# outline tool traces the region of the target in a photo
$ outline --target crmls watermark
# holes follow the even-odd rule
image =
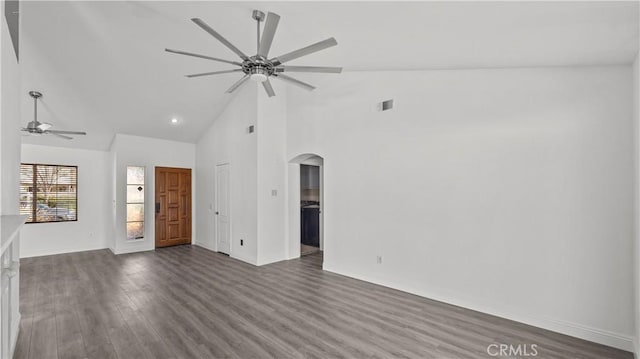
[[[490,356],[495,357],[536,357],[538,354],[538,349],[537,344],[516,344],[518,345],[510,344],[492,344],[487,347],[487,352]]]

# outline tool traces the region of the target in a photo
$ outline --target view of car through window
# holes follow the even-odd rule
[[[30,164],[21,164],[20,179],[20,214],[28,216],[27,223],[61,222],[77,220],[77,166]]]

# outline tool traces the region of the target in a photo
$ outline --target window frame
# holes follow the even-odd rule
[[[77,222],[78,220],[79,209],[78,198],[79,191],[78,182],[78,165],[47,164],[43,163],[22,163],[21,161],[20,166],[31,166],[33,172],[31,185],[32,191],[31,190],[32,195],[31,204],[32,207],[31,212],[32,221],[26,221],[25,224],[33,224],[54,223]],[[37,179],[37,166],[62,167],[75,169],[75,184],[74,182],[75,190],[75,219],[41,221],[37,221],[37,214],[36,214],[38,202]]]
[[[146,232],[146,226],[147,222],[146,215],[146,194],[147,170],[146,166],[140,165],[127,165],[125,171],[127,177],[125,183],[125,242],[129,243],[139,241],[145,241],[147,233]],[[128,213],[128,204],[141,204],[143,208],[143,221],[127,221]],[[135,186],[143,186],[142,195],[142,202],[129,202],[128,193],[128,186]],[[142,168],[143,183],[129,183],[128,174],[129,168]],[[128,236],[128,232],[127,225],[130,223],[142,223],[142,237],[130,238]]]

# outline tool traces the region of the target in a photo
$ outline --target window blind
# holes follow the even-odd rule
[[[20,214],[28,216],[27,223],[77,221],[77,166],[34,164],[22,163],[20,170]]]

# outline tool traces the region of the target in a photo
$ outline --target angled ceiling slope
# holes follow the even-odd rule
[[[147,1],[135,2],[22,1],[21,6],[21,61],[23,65],[23,88],[38,90],[48,95],[41,102],[40,119],[62,128],[82,128],[90,135],[70,141],[52,138],[27,138],[24,142],[95,149],[107,149],[115,132],[190,142],[194,142],[226,106],[230,97],[224,93],[234,80],[234,74],[187,79],[184,74],[225,70],[224,65],[205,60],[167,54],[164,48],[177,48],[218,57],[234,55],[230,50],[186,19],[200,17],[240,48],[251,49],[256,46],[256,28],[249,23],[253,9],[278,13],[281,17],[270,53],[283,54],[332,36],[340,40],[340,45],[295,61],[291,65],[343,66],[348,71],[459,68],[603,65],[631,63],[638,49],[638,2],[220,2]],[[25,93],[22,111],[25,124],[32,105],[31,99]],[[180,126],[171,126],[170,118],[178,118]]]

